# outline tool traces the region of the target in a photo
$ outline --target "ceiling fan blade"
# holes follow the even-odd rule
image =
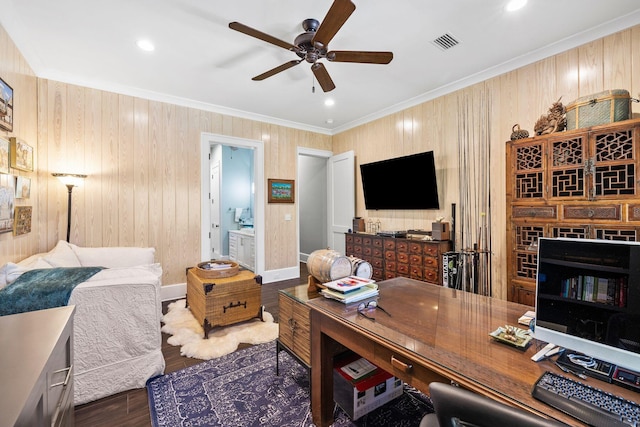
[[[320,44],[321,46],[326,48],[335,35],[354,11],[356,7],[350,0],[335,0],[324,19],[321,23],[312,40],[312,44],[317,47],[316,44]]]
[[[322,63],[316,62],[311,67],[312,70],[315,77],[322,88],[324,92],[328,92],[334,89],[335,85],[332,80],[328,72]]]
[[[299,48],[292,44],[247,26],[238,22],[229,22],[229,28],[264,41],[275,45],[291,51],[297,51]]]
[[[252,80],[256,81],[260,81],[286,70],[300,63],[303,60],[292,60],[268,71],[252,78]]]
[[[389,64],[393,58],[393,52],[380,52],[358,51],[329,51],[326,56],[327,60],[334,62],[370,63],[371,64]]]

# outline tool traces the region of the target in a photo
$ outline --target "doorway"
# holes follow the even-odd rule
[[[316,250],[328,247],[328,209],[328,179],[327,160],[331,157],[332,153],[328,151],[316,150],[298,147],[298,163],[297,167],[298,173],[298,211],[299,261],[305,263],[310,253]]]
[[[250,221],[255,243],[255,274],[263,274],[265,266],[264,226],[265,222],[264,203],[264,149],[262,141],[250,140],[207,133],[201,133],[201,255],[203,260],[225,257],[225,240],[229,229],[246,227]],[[225,191],[225,151],[227,157],[239,157],[251,154],[251,162],[250,171],[244,175],[252,174],[252,183],[248,175],[237,180],[248,182],[252,196],[249,201],[231,197],[225,201],[225,192],[235,196],[237,192],[230,188]],[[215,182],[220,182],[219,187],[215,189]]]
[[[298,252],[300,256],[300,261],[306,262],[309,252],[318,249],[330,248],[344,254],[346,249],[344,234],[352,227],[352,220],[355,213],[355,159],[354,152],[350,151],[337,155],[328,151],[298,147],[298,180],[300,184],[298,190],[298,237]],[[324,186],[319,182],[324,179]],[[321,228],[322,234],[316,231]],[[307,217],[311,220],[303,222]],[[305,194],[312,197],[305,198]],[[309,167],[310,171],[304,170]]]

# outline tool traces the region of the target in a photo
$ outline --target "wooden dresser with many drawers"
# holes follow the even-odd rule
[[[363,233],[346,233],[346,255],[365,260],[371,264],[373,269],[373,280],[383,280],[398,277],[406,277],[431,283],[442,285],[442,255],[451,250],[451,241],[430,241],[419,239],[389,237]]]

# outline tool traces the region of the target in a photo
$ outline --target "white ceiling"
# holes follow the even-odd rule
[[[388,65],[324,62],[337,87],[325,94],[318,84],[312,93],[313,75],[307,62],[262,81],[251,81],[252,77],[298,57],[294,53],[229,29],[228,23],[237,21],[290,43],[302,31],[301,22],[307,18],[323,19],[333,0],[81,0],[0,0],[0,21],[38,76],[60,81],[331,134],[499,74],[640,23],[640,1],[633,0],[530,0],[524,8],[511,14],[505,11],[506,0],[354,0],[356,10],[330,43],[330,50],[392,51],[395,59]],[[446,52],[435,46],[432,41],[447,32],[461,43]],[[140,37],[154,41],[157,50],[151,53],[141,52],[135,44]],[[323,105],[327,97],[336,101],[333,107]]]

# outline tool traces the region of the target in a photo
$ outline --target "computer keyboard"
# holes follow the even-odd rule
[[[640,405],[622,398],[557,374],[546,371],[538,380],[534,386],[532,393],[533,397],[570,415],[590,425],[597,427],[632,426],[640,426]]]

